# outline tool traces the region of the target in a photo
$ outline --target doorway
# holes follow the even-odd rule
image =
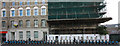
[[[58,40],[58,36],[54,37],[57,39],[55,40]]]
[[[46,41],[47,39],[47,32],[43,32],[43,40]]]
[[[11,32],[11,40],[15,40],[15,32]]]

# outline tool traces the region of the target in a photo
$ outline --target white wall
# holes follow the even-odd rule
[[[19,32],[22,31],[23,33],[23,40],[28,40],[26,37],[26,31],[30,31],[31,35],[30,33],[31,37],[31,40],[42,40],[43,36],[43,32],[47,32],[48,34],[48,28],[43,28],[45,29],[41,28],[37,29],[39,28],[35,29],[36,28],[28,28],[30,29],[24,28],[20,29],[10,29],[10,31],[8,33],[8,40],[12,40],[12,37],[11,32],[15,32],[15,40],[19,40]],[[35,39],[34,36],[34,31],[38,31],[38,38]]]

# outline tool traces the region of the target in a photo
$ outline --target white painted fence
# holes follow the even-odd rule
[[[96,41],[100,40],[100,41],[104,40],[105,42],[105,40],[109,41],[109,35],[108,34],[104,35],[94,34],[65,34],[67,35],[63,34],[65,35],[49,35],[47,36],[47,40],[51,40],[49,41],[54,40],[52,41],[57,40],[60,42],[60,40],[63,41],[64,40],[65,41],[69,40],[67,41],[70,42],[70,39],[72,43],[74,39],[79,41],[80,40],[87,41],[85,40],[90,41],[88,40],[92,41],[93,39],[94,41],[98,40]],[[56,38],[57,36],[58,38],[59,39]],[[82,37],[83,37],[83,38],[82,39]]]

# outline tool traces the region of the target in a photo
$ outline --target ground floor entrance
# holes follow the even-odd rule
[[[7,37],[7,33],[9,32],[6,31],[0,31],[1,38],[1,42],[2,42],[6,41]]]

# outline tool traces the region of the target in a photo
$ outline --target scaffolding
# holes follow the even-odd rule
[[[78,34],[82,35],[78,37],[83,38],[80,40],[84,40],[85,38],[85,36],[83,35],[90,34],[98,34],[97,28],[95,28],[99,25],[98,24],[111,20],[113,18],[103,18],[103,16],[106,12],[103,11],[102,13],[101,11],[106,5],[102,2],[48,2],[48,22],[47,20],[49,27],[49,34],[52,35],[50,34],[55,35],[59,35],[55,37],[61,37],[59,36],[64,34],[65,36],[66,34],[69,35],[74,35]]]
[[[48,12],[49,16],[48,14],[48,19],[68,19],[81,18],[97,18],[102,16],[107,12],[100,12],[101,9],[105,7],[105,4],[103,4],[101,5],[102,2],[48,2],[49,6],[48,4]]]

